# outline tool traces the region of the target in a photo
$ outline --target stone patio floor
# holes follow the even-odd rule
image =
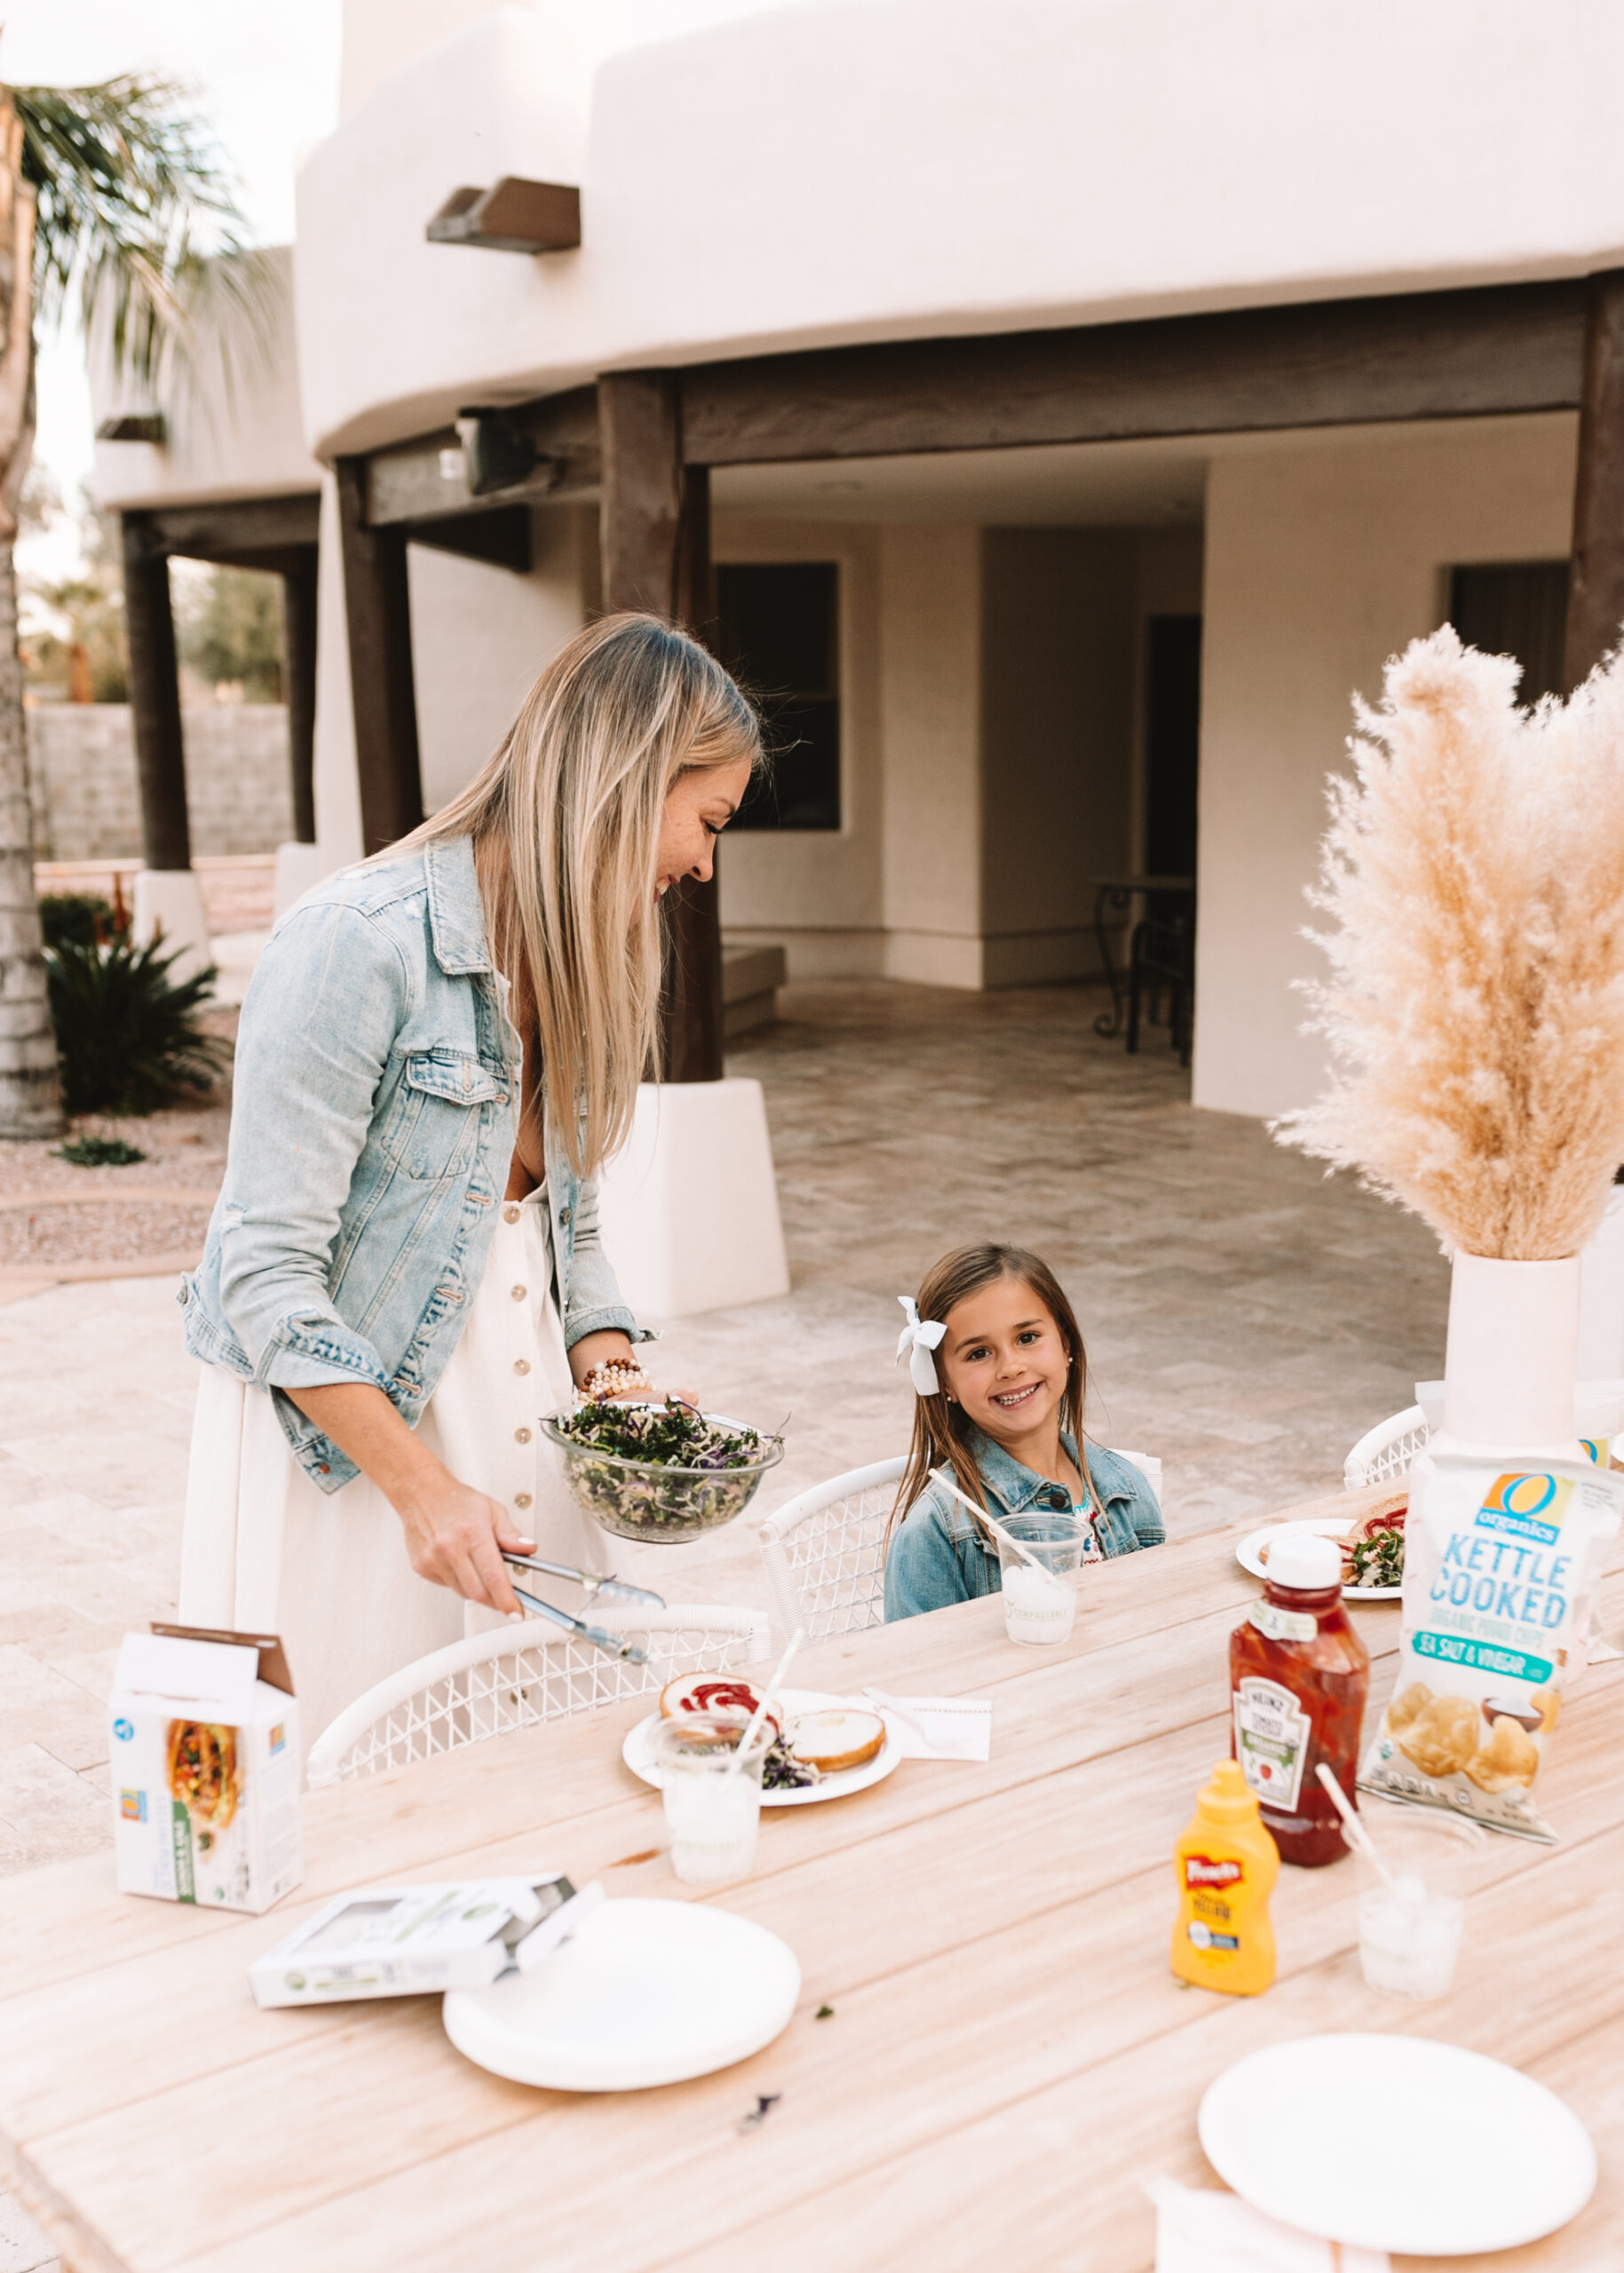
[[[1158,1035],[1137,1059],[1094,1033],[1098,988],[1050,988],[976,995],[889,984],[788,987],[778,1022],[729,1054],[729,1071],[759,1078],[766,1092],[794,1287],[785,1299],[669,1324],[660,1353],[661,1377],[766,1427],[787,1422],[788,1454],[759,1502],[762,1513],[820,1477],[906,1447],[912,1395],[893,1361],[898,1303],[948,1245],[996,1236],[1030,1246],[1053,1263],[1075,1303],[1089,1349],[1091,1426],[1104,1441],[1161,1454],[1170,1529],[1189,1535],[1335,1485],[1351,1441],[1441,1368],[1448,1275],[1423,1227],[1271,1142],[1258,1123],[1191,1109],[1187,1080]],[[0,1305],[0,1872],[72,1856],[108,1843],[102,1706],[123,1632],[173,1612],[194,1366],[184,1353],[172,1276],[59,1285]],[[767,1600],[749,1522],[709,1543],[631,1551],[673,1599]],[[0,2198],[0,2273],[27,2273],[50,2253]],[[219,1172],[211,1143],[190,1153],[198,1171]]]

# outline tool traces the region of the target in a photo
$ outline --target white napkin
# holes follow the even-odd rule
[[[863,1692],[881,1710],[902,1758],[986,1762],[989,1756],[993,1702],[969,1699],[896,1697],[869,1686]]]
[[[1145,2186],[1158,2211],[1155,2273],[1391,2273],[1388,2254],[1337,2244],[1283,2226],[1232,2194],[1188,2189],[1163,2175]]]

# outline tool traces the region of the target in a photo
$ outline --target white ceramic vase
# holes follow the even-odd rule
[[[1580,1314],[1580,1259],[1578,1255],[1549,1261],[1508,1261],[1458,1252],[1454,1260],[1446,1347],[1443,1424],[1438,1449],[1514,1451],[1521,1456],[1585,1457],[1573,1429]]]

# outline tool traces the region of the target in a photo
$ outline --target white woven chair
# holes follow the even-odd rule
[[[1344,1488],[1351,1490],[1390,1480],[1401,1481],[1406,1476],[1413,1456],[1427,1444],[1430,1430],[1422,1408],[1418,1403],[1382,1421],[1359,1438],[1344,1459]]]
[[[659,1610],[598,1605],[592,1620],[613,1633],[629,1635],[648,1651],[645,1665],[618,1659],[538,1620],[474,1635],[408,1665],[364,1694],[335,1719],[311,1748],[307,1774],[313,1790],[407,1764],[523,1728],[654,1691],[683,1671],[730,1670],[765,1661],[771,1654],[771,1624],[764,1612],[726,1606],[679,1604]]]
[[[895,1493],[907,1462],[896,1457],[843,1473],[799,1494],[763,1521],[758,1532],[777,1621],[786,1635],[804,1626],[809,1640],[819,1640],[883,1624],[884,1534]]]
[[[883,1624],[884,1536],[895,1493],[907,1463],[899,1456],[844,1473],[795,1497],[761,1524],[759,1535],[777,1621],[786,1637],[800,1626],[811,1641]],[[1118,1455],[1143,1469],[1160,1496],[1162,1462],[1155,1456],[1121,1451]]]

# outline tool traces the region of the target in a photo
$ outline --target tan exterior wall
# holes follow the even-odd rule
[[[125,704],[41,704],[28,712],[28,747],[36,858],[63,861],[136,858],[141,854],[140,807],[131,710]],[[211,702],[186,706],[182,723],[189,815],[194,852],[204,858],[271,852],[293,833],[287,715],[281,704],[222,705]]]
[[[424,811],[432,813],[463,787],[494,753],[536,676],[584,622],[585,548],[596,546],[594,517],[590,509],[539,510],[532,513],[533,566],[528,575],[414,544],[408,550],[414,665]]]
[[[971,987],[983,984],[980,840],[982,801],[979,741],[981,653],[981,532],[974,527],[888,527],[880,529],[883,861],[884,975],[897,978]]]
[[[729,835],[719,859],[722,915],[730,939],[783,944],[795,978],[873,976],[883,968],[883,828],[879,530],[861,524],[767,520],[717,514],[713,528],[713,554],[717,562],[834,561],[838,566],[843,825],[838,832],[749,832]]]
[[[1353,691],[1378,699],[1385,659],[1439,623],[1446,606],[1444,574],[1451,564],[1565,557],[1569,546],[1577,420],[1558,413],[1520,420],[1464,422],[1396,438],[1378,431],[1328,442],[1291,434],[1214,459],[1208,488],[1201,756],[1198,991],[1193,1097],[1200,1106],[1268,1116],[1309,1100],[1324,1078],[1322,1045],[1299,1031],[1307,1010],[1292,980],[1322,974],[1324,961],[1300,935],[1311,915],[1303,895],[1316,869],[1327,774],[1344,764]]]

